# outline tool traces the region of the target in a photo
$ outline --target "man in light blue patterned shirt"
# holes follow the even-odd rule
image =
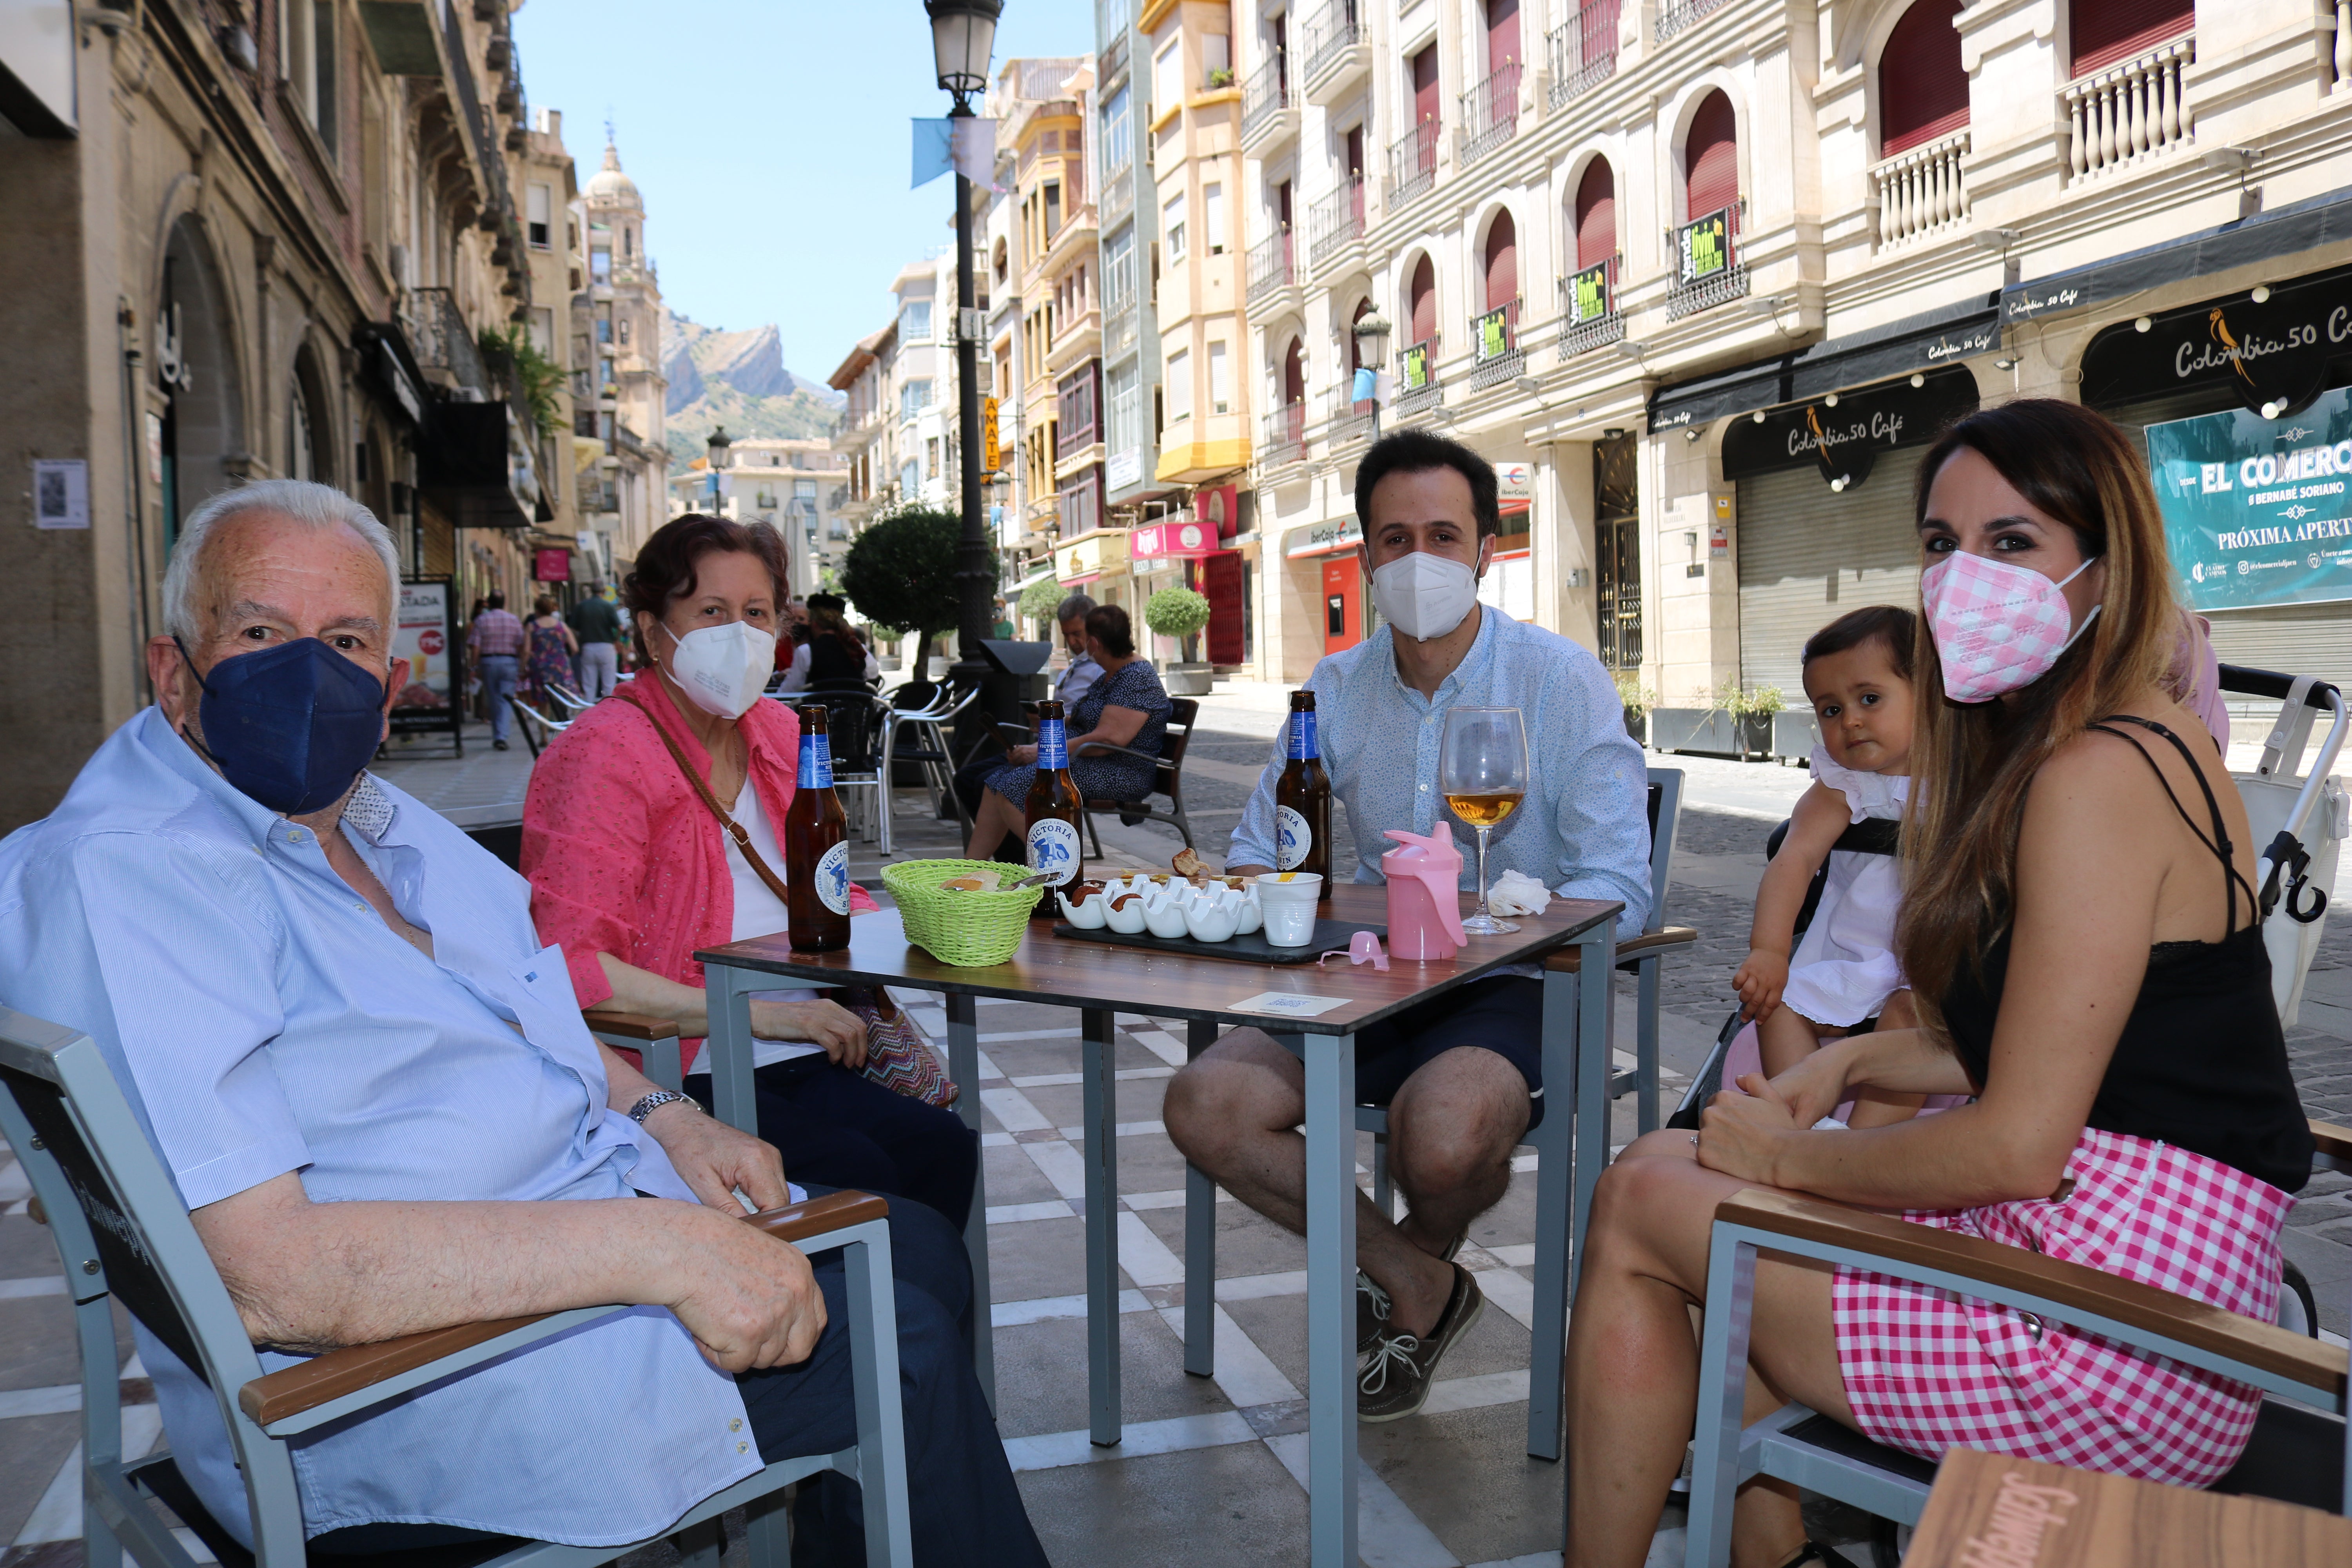
[[[1521,709],[1530,754],[1527,799],[1489,835],[1488,878],[1517,869],[1565,897],[1622,901],[1621,934],[1642,931],[1651,899],[1644,756],[1626,733],[1614,685],[1591,653],[1555,634],[1509,618],[1475,597],[1500,525],[1494,467],[1466,447],[1421,430],[1388,436],[1363,458],[1355,489],[1364,563],[1387,626],[1357,647],[1322,659],[1311,676],[1323,762],[1356,837],[1355,883],[1379,883],[1389,828],[1428,834],[1451,826],[1437,779],[1446,713],[1454,705]],[[1360,1418],[1394,1420],[1422,1408],[1440,1357],[1475,1322],[1483,1303],[1471,1274],[1452,1260],[1473,1220],[1504,1195],[1511,1152],[1543,1112],[1540,1047],[1541,983],[1528,968],[1499,973],[1358,1035],[1358,1099],[1391,1107],[1391,1168],[1411,1207],[1402,1226],[1359,1200]],[[1254,1209],[1304,1233],[1303,1068],[1261,1030],[1231,1031],[1171,1083],[1165,1125],[1184,1154]],[[1279,740],[1230,844],[1227,871],[1248,874],[1275,868],[1275,788],[1286,757]],[[1474,886],[1473,859],[1465,852],[1463,887]]]

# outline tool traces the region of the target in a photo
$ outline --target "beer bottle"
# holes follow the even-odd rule
[[[1025,803],[1024,846],[1031,873],[1054,872],[1055,876],[1035,909],[1040,918],[1058,911],[1056,895],[1082,880],[1081,798],[1069,767],[1064,703],[1049,699],[1039,704],[1036,772]]]
[[[1301,689],[1291,693],[1286,744],[1287,759],[1276,785],[1276,870],[1318,874],[1322,877],[1321,899],[1329,900],[1332,881],[1330,862],[1331,805],[1328,777],[1321,762],[1317,730],[1316,698],[1311,690]]]
[[[789,942],[793,951],[828,952],[845,948],[850,942],[849,855],[845,814],[834,787],[826,709],[814,705],[798,710],[802,726],[796,789],[785,820],[784,843]]]

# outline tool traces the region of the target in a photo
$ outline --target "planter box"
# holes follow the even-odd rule
[[[1160,671],[1163,689],[1171,696],[1202,696],[1210,693],[1214,675],[1213,666],[1204,663],[1171,663],[1162,666]]]
[[[1663,752],[1689,752],[1735,758],[1740,755],[1739,740],[1733,718],[1720,710],[1659,708],[1651,710],[1649,717],[1653,748]]]
[[[1623,714],[1625,729],[1630,738],[1633,739],[1638,745],[1647,745],[1647,715],[1627,708]]]
[[[1738,722],[1741,752],[1745,758],[1755,760],[1769,760],[1772,751],[1775,714],[1758,714],[1742,717]]]
[[[1774,714],[1771,751],[1774,757],[1783,762],[1806,763],[1820,742],[1817,717],[1809,710],[1798,710]]]

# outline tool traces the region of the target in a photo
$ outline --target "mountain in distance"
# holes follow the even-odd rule
[[[824,384],[796,374],[782,365],[779,334],[773,324],[730,332],[707,327],[672,310],[666,313],[663,336],[664,372],[667,379],[667,427],[673,468],[681,468],[705,455],[711,426],[724,425],[730,437],[822,438],[828,435],[846,397]]]

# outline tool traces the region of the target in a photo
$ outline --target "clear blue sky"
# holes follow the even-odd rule
[[[910,118],[945,115],[950,100],[935,87],[929,27],[920,0],[689,0],[653,8],[614,0],[530,0],[513,17],[526,93],[533,108],[557,108],[583,185],[601,164],[605,113],[614,117],[622,161],[647,204],[647,242],[669,306],[716,329],[739,330],[775,322],[792,371],[822,381],[857,341],[888,319],[888,285],[902,264],[952,241],[952,176],[910,191]],[[994,58],[1087,54],[1093,49],[1090,0],[1006,0]]]

